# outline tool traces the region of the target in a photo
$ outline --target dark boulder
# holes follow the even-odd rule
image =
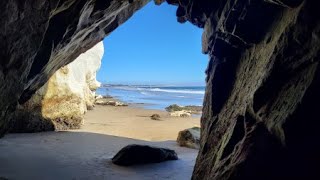
[[[123,148],[112,158],[112,162],[117,165],[122,166],[127,166],[139,164],[158,163],[165,161],[172,160],[176,160],[179,158],[174,150],[172,150],[164,148],[153,147],[145,145],[140,145],[132,144],[134,145],[129,145]]]

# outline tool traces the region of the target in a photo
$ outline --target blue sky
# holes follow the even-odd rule
[[[105,48],[105,52],[103,58],[101,68],[97,74],[97,78],[100,82],[107,83],[138,84],[204,84],[205,75],[204,73],[208,60],[208,56],[201,53],[201,39],[202,29],[196,27],[189,23],[181,24],[177,22],[175,14],[176,10],[176,6],[170,6],[165,3],[160,6],[155,5],[151,2],[132,17],[103,40]]]

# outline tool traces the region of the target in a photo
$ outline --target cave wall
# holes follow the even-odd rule
[[[210,60],[207,70],[206,90],[203,113],[201,120],[201,146],[192,178],[198,180],[211,179],[319,179],[318,167],[320,147],[319,134],[317,128],[320,124],[317,113],[320,88],[319,76],[320,72],[319,63],[320,35],[319,2],[310,0],[222,0],[180,1],[168,0],[167,2],[178,6],[177,14],[179,22],[189,21],[198,26],[204,28],[203,39],[203,52],[209,54]]]
[[[45,1],[39,0],[22,1],[18,0],[1,0],[0,5],[0,86],[0,136],[4,135],[9,129],[12,123],[10,120],[14,111],[18,104],[22,104],[28,100],[49,78],[57,70],[72,61],[82,53],[89,49],[99,42],[112,31],[128,19],[139,9],[149,2],[149,0],[67,0],[63,1],[55,0],[49,0]]]

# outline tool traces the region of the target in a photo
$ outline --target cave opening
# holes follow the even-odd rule
[[[149,3],[122,25],[111,23],[111,28],[117,28],[114,32],[110,33],[105,39],[81,55],[75,60],[57,70],[45,84],[32,95],[30,99],[20,103],[20,109],[16,112],[10,134],[6,137],[14,144],[20,143],[19,147],[9,153],[5,160],[13,154],[18,155],[6,169],[0,169],[0,176],[32,179],[42,175],[56,177],[57,169],[61,174],[61,178],[73,178],[75,172],[79,174],[75,177],[86,177],[93,172],[97,178],[106,177],[113,179],[143,179],[147,178],[166,179],[191,179],[193,169],[200,144],[200,120],[205,89],[205,71],[208,61],[208,57],[201,53],[201,41],[202,29],[195,26],[188,22],[182,24],[176,21],[176,13],[177,7],[166,4],[157,7],[154,3]],[[160,164],[152,164],[144,168],[134,167],[124,171],[108,164],[108,169],[99,170],[92,167],[110,162],[110,157],[115,155],[116,151],[129,144],[139,144],[172,149],[178,154],[179,161]],[[19,170],[20,175],[12,175],[11,169],[19,166],[22,158],[23,166],[30,167],[29,170]],[[45,166],[49,163],[53,170],[34,174],[35,170]],[[72,168],[65,168],[60,171],[57,167],[62,163],[58,159],[64,159],[62,165],[73,164]],[[48,54],[48,62],[34,66],[38,71],[50,61]],[[0,151],[5,151],[13,147],[9,146],[3,147]],[[98,65],[102,58],[102,64],[100,69],[97,73]],[[14,133],[36,133],[22,135]],[[24,154],[17,153],[24,148]],[[45,133],[42,131],[59,131]],[[37,142],[34,148],[29,147]],[[101,87],[97,89],[98,85],[101,81]],[[122,103],[130,106],[122,107]],[[136,173],[131,173],[132,168]],[[96,94],[92,93],[96,89]]]
[[[103,87],[98,90],[98,94],[116,96],[127,102],[133,102],[151,104],[147,108],[163,109],[172,104],[185,105],[194,105],[201,106],[205,87],[205,71],[208,61],[208,57],[201,53],[201,41],[202,29],[195,26],[190,23],[181,24],[176,21],[176,7],[166,4],[158,6],[153,3],[149,3],[125,23],[103,40],[105,49],[101,67],[97,73],[97,80],[102,83]]]
[[[104,128],[99,128],[100,133],[148,141],[157,146],[176,149],[182,160],[186,160],[185,165],[189,165],[189,169],[179,165],[173,169],[179,168],[187,174],[184,178],[191,175],[194,163],[189,160],[195,160],[200,144],[200,120],[205,89],[205,71],[208,61],[207,55],[201,53],[201,41],[203,30],[188,22],[182,24],[176,21],[176,7],[165,3],[159,6],[149,3],[126,22],[114,31],[103,40],[104,52],[100,68],[97,73],[97,80],[102,83],[96,92],[97,101],[94,111],[89,111],[86,115],[85,128],[96,128],[90,123],[105,124]],[[115,103],[116,107],[106,105]],[[122,107],[122,105],[129,105],[129,107]],[[186,146],[190,150],[183,150]],[[179,177],[184,176],[179,173]],[[112,126],[107,125],[111,122]]]

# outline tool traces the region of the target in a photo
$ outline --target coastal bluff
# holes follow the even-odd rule
[[[102,42],[100,42],[77,58],[69,64],[61,68],[52,75],[46,84],[41,87],[28,101],[18,107],[13,118],[15,123],[11,132],[34,132],[54,130],[76,129],[80,127],[83,122],[83,117],[87,110],[93,108],[95,100],[95,90],[102,84],[96,80],[96,73],[99,69],[104,51],[104,47]]]

